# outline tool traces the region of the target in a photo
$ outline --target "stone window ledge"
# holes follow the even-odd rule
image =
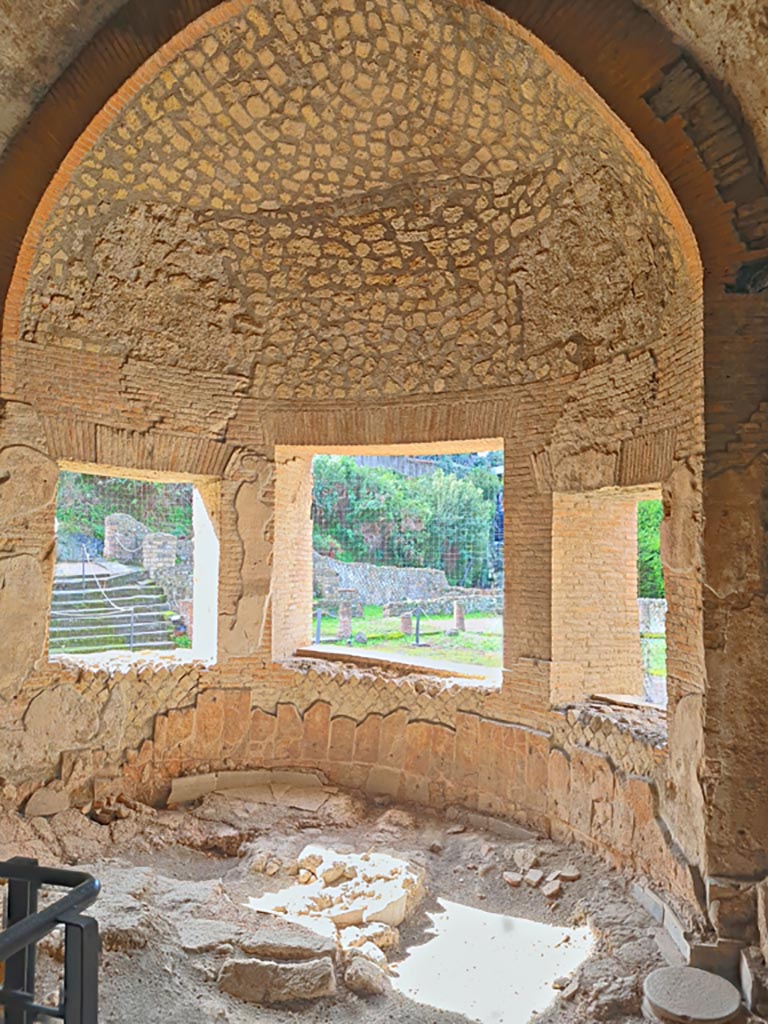
[[[396,684],[406,681],[415,684],[423,684],[425,689],[438,691],[455,685],[484,692],[500,692],[502,679],[501,669],[488,670],[471,666],[457,670],[427,665],[420,665],[397,657],[387,658],[374,654],[304,647],[297,650],[294,656],[283,663],[285,667],[297,669],[316,668],[320,665],[336,674],[348,673],[351,678],[359,677],[362,671],[374,672],[382,679]]]
[[[161,669],[170,669],[181,664],[208,668],[216,663],[212,660],[201,659],[188,649],[176,649],[178,650],[159,653],[149,650],[132,652],[128,651],[109,651],[79,654],[75,653],[62,654],[58,653],[49,655],[48,664],[68,667],[75,666],[93,669],[120,670],[151,667]]]

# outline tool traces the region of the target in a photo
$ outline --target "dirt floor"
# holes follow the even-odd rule
[[[219,1022],[287,1024],[296,1021],[336,1024],[392,1022],[459,1024],[475,1018],[430,1007],[399,994],[389,984],[387,994],[365,998],[345,989],[343,968],[337,964],[338,988],[335,996],[302,1003],[268,1007],[245,1002],[219,990],[222,966],[248,935],[275,920],[244,906],[246,900],[296,883],[296,857],[308,843],[317,843],[346,853],[372,851],[392,853],[425,870],[425,896],[401,928],[399,946],[386,951],[394,971],[410,950],[430,941],[430,918],[443,898],[479,910],[574,928],[590,925],[596,937],[593,953],[570,978],[553,979],[551,1006],[534,1017],[516,1014],[514,999],[496,1019],[514,1024],[581,1024],[600,1021],[640,1024],[640,988],[647,973],[664,962],[657,943],[660,931],[631,895],[628,880],[587,854],[501,823],[502,834],[480,828],[460,813],[449,816],[372,804],[346,793],[324,788],[322,807],[306,810],[313,800],[292,800],[287,786],[281,798],[266,804],[246,790],[208,794],[195,806],[165,811],[119,806],[112,821],[102,825],[75,810],[25,823],[25,836],[35,836],[33,854],[80,865],[100,878],[104,889],[92,912],[100,922],[102,945],[100,1022],[108,1024]],[[39,997],[53,998],[61,968],[62,940],[56,934],[41,944]],[[546,879],[537,889],[525,882],[514,888],[503,877],[534,860]],[[549,900],[542,891],[548,874],[560,870],[580,878],[561,882],[561,896]]]

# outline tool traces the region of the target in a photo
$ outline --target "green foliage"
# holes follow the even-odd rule
[[[192,645],[191,639],[189,635],[183,634],[174,636],[174,641],[176,648],[191,649]]]
[[[660,525],[663,518],[663,508],[661,500],[639,501],[637,514],[638,536],[637,570],[638,574],[638,596],[642,598],[663,598],[665,591],[660,549]]]
[[[456,473],[448,471],[451,462],[444,461],[431,475],[413,478],[385,469],[358,465],[351,457],[316,456],[313,462],[314,477],[313,512],[315,550],[344,561],[371,562],[378,565],[442,568],[451,584],[466,586],[488,586],[492,561],[491,544],[493,520],[501,481],[487,466],[467,461],[475,456],[441,456],[440,460],[459,459]]]
[[[192,534],[192,484],[173,484],[108,477],[62,471],[59,477],[56,514],[60,533],[76,533],[104,540],[104,520],[107,515],[118,512],[131,515],[153,531],[170,533],[176,536],[190,538]]]

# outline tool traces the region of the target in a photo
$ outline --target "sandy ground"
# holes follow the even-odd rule
[[[321,809],[313,813],[282,805],[249,802],[242,794],[210,794],[195,807],[157,812],[139,807],[105,826],[71,810],[46,821],[33,819],[39,838],[34,854],[45,841],[53,859],[82,865],[101,879],[104,891],[91,912],[99,919],[102,937],[100,1024],[189,1024],[200,1021],[329,1024],[412,1022],[420,1024],[463,1024],[471,1018],[418,1003],[394,991],[368,999],[353,994],[340,985],[336,997],[278,1007],[255,1006],[220,992],[216,977],[239,935],[253,929],[259,916],[243,906],[247,898],[294,884],[296,855],[310,842],[349,852],[381,851],[395,854],[425,868],[426,897],[401,929],[400,947],[387,953],[394,965],[414,947],[430,941],[429,918],[441,898],[481,910],[571,927],[590,925],[597,936],[593,953],[575,973],[579,988],[566,1002],[553,987],[551,1007],[534,1018],[519,1016],[511,1004],[503,1019],[511,1024],[582,1024],[600,1021],[640,1024],[640,989],[646,974],[663,963],[654,922],[630,895],[628,880],[585,853],[517,829],[502,835],[424,811],[369,805],[356,797],[334,791]],[[534,855],[545,872],[576,865],[582,877],[563,884],[562,896],[553,902],[528,884],[512,889],[502,877],[522,854]],[[41,944],[39,998],[54,993],[61,970],[61,939],[55,935]],[[266,857],[279,860],[281,868],[271,877],[256,869]]]

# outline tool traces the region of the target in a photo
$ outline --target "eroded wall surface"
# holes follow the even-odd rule
[[[8,806],[19,806],[36,785],[54,779],[74,803],[117,790],[161,800],[174,774],[289,762],[319,767],[339,782],[439,806],[456,803],[517,817],[595,845],[615,860],[650,872],[692,899],[690,865],[703,865],[704,846],[699,767],[703,673],[699,574],[702,436],[702,330],[699,271],[692,237],[668,188],[643,150],[575,74],[512,23],[469,4],[377,2],[360,11],[349,2],[327,11],[311,3],[223,3],[154,56],[101,112],[59,170],[29,229],[6,305],[0,503],[4,541],[0,601],[13,610],[0,661],[0,766]],[[506,454],[504,678],[500,690],[486,690],[378,669],[313,666],[290,657],[308,637],[311,605],[310,462],[311,446],[411,444],[502,437]],[[219,651],[217,664],[75,666],[46,660],[45,629],[51,575],[56,464],[61,460],[191,475],[218,483]],[[555,498],[652,485],[663,485],[669,610],[670,734],[687,740],[667,757],[655,720],[645,731],[626,717],[552,708],[564,698],[556,683],[568,669],[570,702],[618,687],[614,664],[570,671],[584,653],[564,648],[554,595],[573,593],[554,565]]]

